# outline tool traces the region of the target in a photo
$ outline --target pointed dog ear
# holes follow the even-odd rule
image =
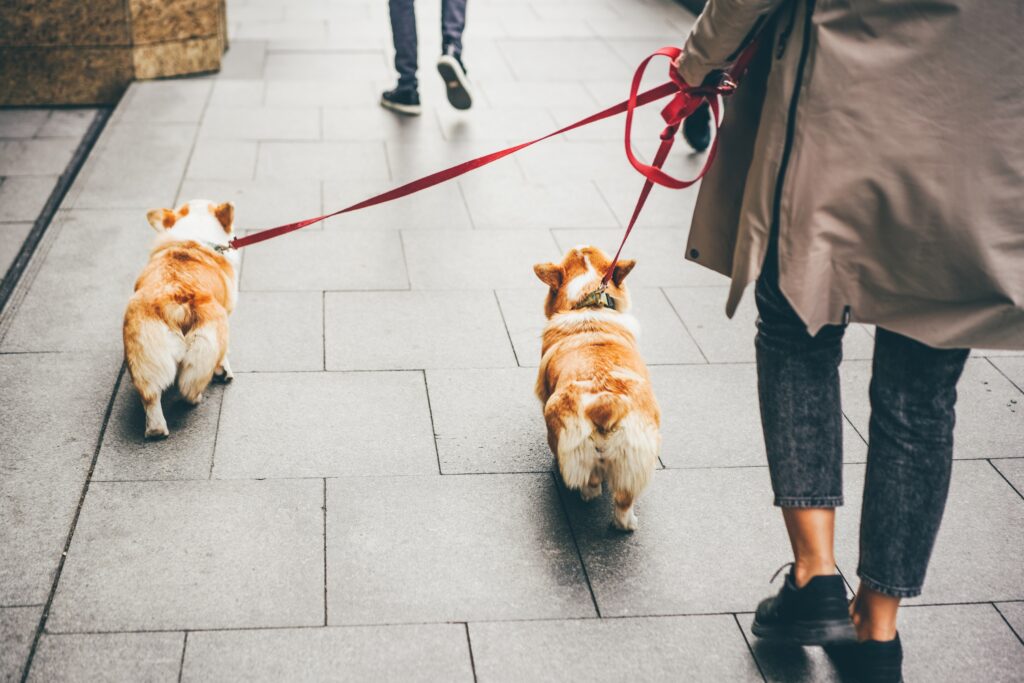
[[[156,231],[161,232],[174,226],[177,219],[175,212],[169,209],[152,209],[147,214],[147,219],[150,224]]]
[[[561,266],[553,263],[534,264],[534,271],[539,279],[553,289],[557,289],[562,285],[563,274]]]
[[[211,209],[217,219],[227,233],[231,233],[233,228],[234,214],[234,206],[232,202],[226,202],[216,206]]]
[[[632,270],[636,266],[636,261],[632,259],[622,259],[617,263],[613,273],[612,280],[616,286],[619,286],[625,278]]]

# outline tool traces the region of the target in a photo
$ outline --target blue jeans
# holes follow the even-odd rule
[[[864,585],[897,598],[919,596],[945,506],[951,474],[957,384],[969,351],[935,349],[898,334],[880,328],[876,330],[870,397],[869,446],[861,515],[859,577]],[[812,337],[779,288],[777,246],[773,240],[754,294],[759,314],[756,344],[760,405],[769,469],[777,507],[834,507],[842,505],[842,416],[838,367],[841,361],[844,326],[828,326]]]
[[[395,67],[399,74],[398,88],[417,88],[418,44],[414,0],[389,0],[389,9],[395,52]],[[442,0],[441,30],[442,34],[442,54],[450,46],[456,55],[462,55],[462,35],[465,24],[466,0]]]

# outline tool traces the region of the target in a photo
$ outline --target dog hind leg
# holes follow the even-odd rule
[[[221,320],[209,322],[194,329],[185,337],[186,349],[179,368],[177,383],[180,394],[187,403],[194,405],[201,403],[204,391],[210,383],[216,369],[220,366],[224,356],[224,349],[226,345],[226,324]]]
[[[161,398],[164,391],[174,383],[179,361],[185,350],[181,337],[173,332],[161,321],[149,319],[125,329],[124,339],[126,360],[131,379],[142,401],[146,414],[144,435],[148,440],[167,437],[169,432],[161,404]]]

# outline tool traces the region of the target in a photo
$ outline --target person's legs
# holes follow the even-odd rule
[[[442,55],[448,53],[450,48],[453,55],[461,58],[462,48],[462,36],[465,26],[466,8],[467,0],[442,0],[441,15]]]
[[[398,89],[417,89],[417,75],[418,62],[417,58],[418,44],[414,0],[389,0],[389,11],[395,51],[395,67],[399,75]]]
[[[950,480],[955,419],[956,387],[968,356],[968,350],[939,350],[883,329],[877,329],[870,394],[872,410],[869,429],[869,446],[860,532],[860,559],[858,568],[861,584],[851,610],[860,640],[892,641],[896,634],[896,614],[900,599],[919,595],[945,506]]]

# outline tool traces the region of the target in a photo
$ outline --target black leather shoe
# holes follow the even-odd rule
[[[768,640],[800,645],[819,645],[855,640],[855,632],[849,615],[845,584],[839,575],[813,577],[803,588],[797,588],[791,571],[786,577],[783,586],[776,596],[763,600],[757,608],[751,630],[755,636]]]
[[[903,655],[901,642],[897,632],[895,639],[888,641],[869,641],[843,643],[826,646],[826,652],[844,677],[848,676],[858,683],[902,683],[902,665]]]
[[[706,102],[684,120],[683,127],[683,135],[692,148],[697,152],[704,152],[711,144],[710,110],[709,106]]]
[[[380,103],[383,107],[402,114],[410,116],[417,116],[421,114],[421,108],[419,96],[417,90],[413,88],[402,88],[396,87],[395,89],[383,92],[381,98]]]

